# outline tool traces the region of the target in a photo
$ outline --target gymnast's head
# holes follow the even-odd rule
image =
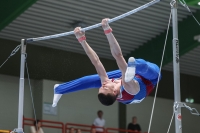
[[[99,89],[98,98],[101,103],[106,106],[109,106],[113,104],[116,100],[118,95],[118,91],[119,89],[115,83],[110,80],[106,80],[108,81],[105,81]]]

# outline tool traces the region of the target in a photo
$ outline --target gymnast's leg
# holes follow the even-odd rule
[[[85,76],[81,78],[70,81],[59,85],[55,88],[55,93],[58,94],[62,94],[78,91],[88,89],[94,88],[98,88],[101,87],[101,83],[100,78],[98,74],[94,74],[94,75]],[[121,76],[121,71],[119,70],[115,70],[113,71],[107,72],[108,77],[111,78],[120,78]]]
[[[77,79],[61,84],[56,84],[54,87],[54,94],[53,105],[51,106],[55,107],[60,98],[61,98],[62,94],[71,93],[69,92],[74,92],[87,89],[96,88],[100,88],[101,86],[101,82],[100,78],[98,74],[94,74],[94,75],[85,76],[81,78]],[[113,71],[107,72],[108,77],[111,78],[120,78],[121,76],[121,71],[119,70],[115,70]]]
[[[132,80],[135,75],[136,74],[137,74],[145,78],[146,79],[150,80],[154,80],[158,78],[159,74],[160,71],[158,66],[156,64],[146,61],[142,59],[135,59],[132,57],[129,58],[128,66],[125,77],[126,78],[126,82],[130,81],[131,80]],[[132,71],[134,72],[131,72]]]
[[[159,75],[160,70],[159,69],[159,68],[156,64],[146,61],[142,59],[136,59],[135,64],[136,62],[136,74],[140,75],[146,79],[151,80],[157,79]]]

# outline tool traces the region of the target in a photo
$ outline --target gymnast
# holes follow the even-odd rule
[[[108,106],[113,104],[116,100],[124,104],[140,103],[153,89],[159,80],[160,80],[159,75],[159,71],[160,73],[159,67],[155,64],[149,62],[142,59],[135,59],[134,57],[130,57],[127,64],[124,58],[120,47],[117,41],[112,32],[112,30],[108,23],[109,19],[106,18],[102,20],[101,24],[109,43],[111,52],[117,63],[119,70],[110,71],[106,73],[106,71],[99,58],[93,49],[89,45],[86,41],[85,32],[81,31],[80,27],[75,28],[74,32],[76,37],[82,46],[85,52],[91,61],[95,68],[98,74],[87,76],[77,79],[61,84],[56,84],[54,87],[54,92],[53,107],[55,107],[62,95],[68,93],[88,89],[95,88],[99,88],[98,97],[99,101],[104,105]]]

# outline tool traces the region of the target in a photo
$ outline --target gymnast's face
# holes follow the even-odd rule
[[[99,93],[108,94],[115,94],[116,96],[117,92],[116,87],[116,83],[115,83],[110,80],[106,80],[102,85],[100,89],[99,88]]]

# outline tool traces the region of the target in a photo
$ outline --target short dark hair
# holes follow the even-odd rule
[[[34,126],[38,126],[36,125],[41,121],[38,119],[34,121]]]
[[[110,106],[111,105],[116,101],[117,95],[113,95],[109,94],[106,95],[102,93],[99,93],[98,96],[99,101],[104,105],[106,106]]]
[[[38,126],[36,125],[41,121],[38,119],[34,121],[34,124],[36,131],[38,130]]]
[[[137,117],[135,116],[133,116],[132,119],[137,119]]]
[[[102,110],[98,110],[97,114],[102,113],[104,112]]]

